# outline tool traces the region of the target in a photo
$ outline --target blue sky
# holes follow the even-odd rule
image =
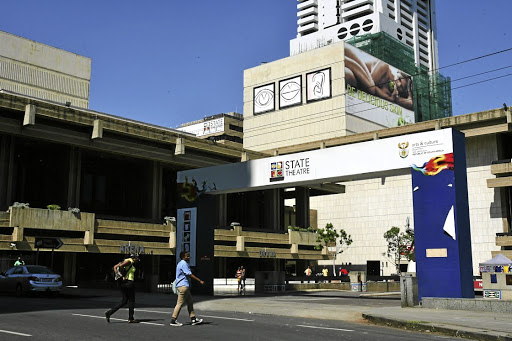
[[[1,30],[92,58],[92,72],[90,92],[90,109],[169,127],[176,127],[183,123],[218,113],[243,110],[243,69],[289,56],[289,41],[296,36],[296,0],[244,0],[146,1],[92,0],[79,2],[58,0],[21,0],[3,2],[0,16]],[[474,0],[437,0],[437,18],[439,58],[442,74],[452,78],[453,113],[457,115],[502,107],[504,101],[512,106],[512,51],[451,67],[445,66],[512,47],[512,29],[509,23],[512,4],[511,0],[489,0],[485,2]],[[506,69],[462,80],[458,79],[499,68]]]

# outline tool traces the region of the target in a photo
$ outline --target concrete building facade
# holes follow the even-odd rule
[[[68,102],[70,106],[74,106],[87,109],[89,105],[89,90],[91,75],[91,59],[86,57],[37,42],[5,32],[0,32],[0,89],[64,104]]]

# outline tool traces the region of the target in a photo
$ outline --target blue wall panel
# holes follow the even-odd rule
[[[437,158],[427,159],[422,167],[413,167],[412,172],[415,242],[419,298],[426,297],[449,297],[470,298],[474,297],[472,278],[472,270],[471,247],[467,188],[464,135],[457,131],[453,131],[453,153],[441,155]],[[427,257],[427,250],[432,253],[435,257]],[[450,228],[454,222],[455,228],[453,233]],[[453,219],[450,219],[450,210],[453,210]],[[446,250],[446,256],[441,255]]]

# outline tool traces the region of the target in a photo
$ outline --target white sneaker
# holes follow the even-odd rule
[[[171,320],[170,325],[171,326],[181,326],[184,325],[176,320]]]
[[[202,323],[203,321],[203,319],[198,319],[194,318],[191,322],[191,325],[197,325]]]

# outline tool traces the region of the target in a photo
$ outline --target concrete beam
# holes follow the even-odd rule
[[[308,185],[309,189],[314,189],[332,194],[340,194],[345,193],[345,185],[341,185],[334,183],[322,183],[324,184],[314,185]]]
[[[242,151],[241,158],[241,162],[245,162],[250,160],[249,154],[245,151],[243,153]]]
[[[92,231],[88,230],[90,231],[85,231],[84,240],[84,245],[93,245],[94,243],[94,231]]]
[[[245,251],[245,237],[243,236],[237,236],[236,243],[236,250],[237,252],[241,252]]]
[[[93,130],[92,134],[91,139],[95,139],[102,138],[103,136],[103,123],[101,120],[97,119],[95,119],[93,125]]]
[[[32,104],[27,104],[25,107],[25,112],[24,117],[23,126],[31,125],[35,125],[35,118],[36,110],[36,106]]]
[[[184,155],[185,153],[185,142],[183,138],[177,138],[176,140],[175,151],[174,155]]]
[[[298,254],[299,251],[298,244],[292,244],[290,250],[291,253],[294,254]]]
[[[18,242],[23,241],[24,235],[24,231],[23,227],[19,227],[15,226],[13,230],[12,237],[12,241],[14,242]]]
[[[492,179],[487,179],[487,188],[494,188],[507,187],[512,186],[512,176],[507,176],[509,177],[503,177]]]

